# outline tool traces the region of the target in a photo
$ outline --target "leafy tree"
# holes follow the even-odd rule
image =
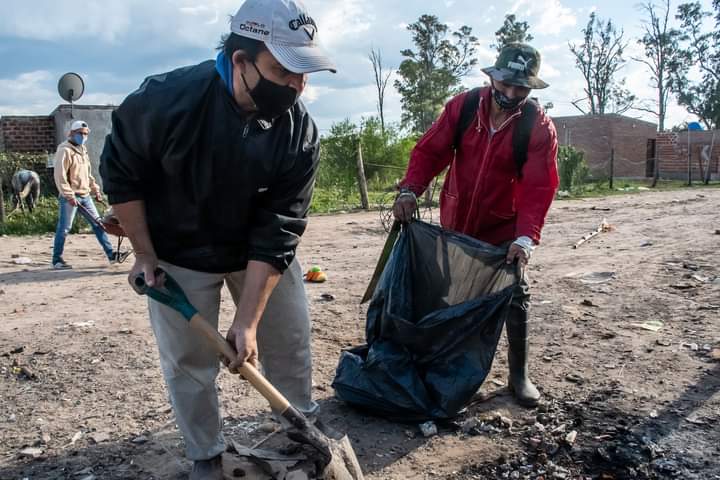
[[[713,6],[714,10],[714,27],[708,32],[703,32],[703,24],[705,19],[713,16],[711,12],[703,11],[700,2],[686,3],[679,6],[676,18],[680,20],[682,33],[681,42],[680,62],[673,76],[673,87],[678,96],[678,102],[699,118],[709,130],[720,127],[720,0],[713,0]],[[692,81],[687,77],[691,69],[696,69],[700,75],[700,81]]]
[[[577,67],[581,72],[585,80],[585,97],[572,103],[583,113],[588,114],[623,113],[632,108],[637,98],[625,88],[623,81],[617,81],[615,77],[618,72],[625,64],[623,53],[628,44],[623,39],[624,32],[621,28],[619,32],[611,20],[604,22],[596,17],[596,12],[592,12],[586,27],[582,31],[584,35],[584,41],[581,45],[569,44],[569,48],[575,57]],[[577,103],[583,100],[587,101],[588,109],[582,109]]]
[[[451,34],[451,39],[447,39],[449,30],[447,25],[440,22],[437,16],[423,14],[417,21],[407,27],[411,33],[416,50],[406,49],[400,52],[405,58],[401,63],[398,71],[399,77],[394,83],[402,98],[401,102],[403,109],[402,121],[416,132],[423,132],[427,130],[438,115],[447,99],[460,91],[460,79],[469,73],[478,61],[473,57],[476,50],[477,40],[469,26],[463,26]]]
[[[392,73],[392,70],[385,72],[382,60],[381,51],[378,49],[372,49],[368,57],[371,62],[373,68],[374,78],[378,96],[377,105],[381,128],[383,135],[385,131],[384,108],[385,90],[390,77]]]
[[[358,125],[347,119],[332,125],[329,134],[322,138],[321,158],[317,181],[318,189],[335,191],[335,200],[344,200],[357,194],[357,158],[358,140],[362,143],[363,158],[366,176],[371,190],[385,190],[392,189],[406,169],[410,153],[418,138],[412,134],[407,135],[395,124],[387,124],[383,133],[380,119],[374,116],[363,119]]]
[[[657,92],[657,99],[655,103],[655,107],[651,109],[639,108],[655,115],[658,119],[658,131],[665,131],[665,120],[669,95],[672,87],[672,78],[679,66],[679,42],[682,32],[669,26],[670,0],[665,0],[661,7],[649,0],[640,7],[647,17],[642,24],[644,32],[638,43],[644,46],[645,58],[635,58],[635,60],[644,64],[648,67],[651,75],[651,83]]]
[[[337,189],[343,191],[351,191],[356,187],[357,169],[356,159],[357,145],[356,141],[358,129],[348,118],[340,122],[331,125],[330,133],[321,139],[321,159],[317,177],[318,186]]]
[[[362,146],[366,177],[371,187],[377,190],[381,190],[393,187],[403,175],[408,163],[410,152],[416,143],[416,139],[414,135],[403,136],[401,130],[395,125],[387,125],[383,133],[378,117],[371,117],[363,120],[360,138]]]
[[[521,22],[517,21],[515,14],[507,14],[505,17],[504,22],[501,28],[495,32],[496,39],[497,43],[490,46],[496,48],[498,52],[506,45],[514,42],[527,43],[532,41],[534,37],[528,33],[529,25],[526,21]]]
[[[558,173],[560,182],[559,191],[576,192],[582,189],[588,178],[589,174],[589,169],[584,158],[584,152],[577,150],[571,146],[560,146],[558,152],[557,160],[558,164]]]

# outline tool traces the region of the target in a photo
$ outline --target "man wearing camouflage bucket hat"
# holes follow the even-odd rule
[[[407,172],[399,187],[400,192],[393,207],[395,217],[402,222],[410,221],[417,208],[417,197],[427,189],[433,178],[449,166],[440,196],[440,218],[442,226],[507,249],[506,263],[518,262],[520,278],[506,323],[508,341],[509,387],[520,404],[532,407],[538,404],[541,395],[528,377],[528,327],[529,287],[524,268],[540,238],[545,219],[559,183],[557,171],[557,135],[552,121],[529,96],[532,89],[544,89],[549,85],[538,77],[541,60],[539,52],[527,44],[513,43],[503,47],[494,66],[482,69],[490,77],[490,85],[465,92],[451,99],[438,119],[418,142],[412,152]]]

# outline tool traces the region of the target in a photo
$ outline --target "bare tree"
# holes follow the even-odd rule
[[[636,107],[636,109],[646,111],[654,115],[658,118],[659,131],[665,131],[665,119],[667,111],[667,104],[672,85],[672,74],[677,71],[678,65],[679,43],[681,32],[669,26],[670,0],[665,0],[661,6],[656,4],[649,0],[640,7],[647,17],[643,23],[644,34],[637,42],[644,46],[645,58],[632,58],[647,66],[651,74],[652,87],[657,90],[657,101],[654,108],[648,108]]]
[[[704,11],[702,4],[698,1],[679,5],[676,19],[680,20],[680,30],[682,31],[681,46],[677,71],[673,72],[673,88],[678,97],[678,103],[686,108],[691,113],[697,116],[702,123],[710,130],[720,128],[720,0],[712,1],[714,12]],[[714,18],[714,26],[707,27],[709,18]]]
[[[582,31],[584,35],[584,41],[581,45],[569,44],[569,48],[575,57],[577,67],[581,72],[585,80],[586,85],[584,90],[589,110],[583,110],[574,100],[573,104],[584,113],[591,114],[621,113],[630,109],[637,98],[624,88],[623,83],[615,80],[615,75],[625,64],[623,54],[628,42],[623,41],[624,33],[622,29],[618,31],[612,21],[603,22],[597,18],[595,12],[591,12],[587,26]]]
[[[380,49],[372,49],[368,57],[372,64],[377,92],[378,97],[377,102],[377,109],[379,114],[381,125],[381,130],[384,136],[385,131],[384,112],[384,106],[385,90],[390,77],[392,73],[392,69],[385,73]]]

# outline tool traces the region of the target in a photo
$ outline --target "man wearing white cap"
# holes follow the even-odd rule
[[[217,326],[221,289],[226,284],[237,307],[227,337],[239,354],[230,367],[260,361],[269,380],[299,409],[311,414],[317,407],[311,396],[310,324],[301,268],[294,254],[305,227],[319,156],[319,134],[300,97],[310,72],[336,69],[318,46],[318,26],[298,0],[247,0],[231,19],[231,33],[223,38],[217,59],[147,78],[137,91],[127,97],[113,115],[113,128],[101,157],[101,171],[109,199],[137,254],[130,278],[142,272],[150,285],[162,285],[163,277],[155,273],[158,266],[175,278],[199,312]],[[191,479],[222,479],[221,454],[225,448],[215,383],[219,365],[213,349],[190,330],[180,314],[150,299],[149,315],[159,348],[161,364],[179,427],[185,439],[187,457],[194,461]]]
[[[59,145],[56,152],[54,162],[54,180],[59,193],[59,217],[55,235],[52,259],[52,268],[57,269],[68,269],[72,268],[63,258],[64,247],[66,238],[72,226],[79,204],[85,208],[80,210],[80,214],[87,220],[110,262],[115,263],[125,258],[118,258],[119,254],[115,252],[107,235],[94,219],[99,217],[91,195],[98,201],[102,201],[102,194],[100,188],[91,173],[91,164],[85,144],[88,138],[90,131],[87,123],[81,120],[72,122],[67,140]]]

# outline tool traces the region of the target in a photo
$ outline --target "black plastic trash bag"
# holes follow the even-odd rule
[[[342,352],[333,384],[336,396],[352,405],[393,420],[408,421],[452,418],[468,403],[489,373],[517,279],[514,265],[505,264],[506,250],[423,222],[412,222],[400,234],[374,293],[367,313],[366,334],[367,344]]]

